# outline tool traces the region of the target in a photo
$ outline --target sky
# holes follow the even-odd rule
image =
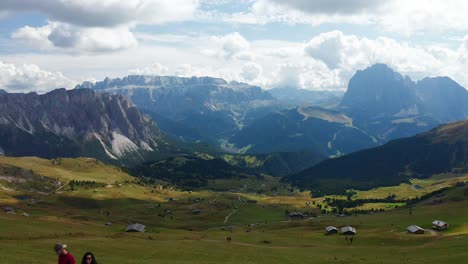
[[[0,0],[0,88],[10,92],[35,92],[42,93],[61,87],[72,88],[79,83],[126,76],[132,74],[190,76],[211,76],[258,85],[266,89],[281,87],[301,88],[313,90],[344,90],[354,73],[375,63],[386,63],[395,70],[416,80],[429,76],[448,76],[468,88],[468,77],[465,73],[468,65],[468,1],[458,0],[290,0],[286,1],[276,0],[121,0]]]

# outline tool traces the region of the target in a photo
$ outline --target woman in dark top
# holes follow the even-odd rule
[[[88,253],[85,253],[82,259],[82,264],[98,264],[98,263],[95,257],[91,252],[86,252]]]

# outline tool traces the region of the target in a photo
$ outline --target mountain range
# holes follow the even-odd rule
[[[148,153],[165,151],[170,148],[154,122],[148,117],[142,114],[123,96],[95,92],[89,89],[72,90],[58,89],[42,95],[34,93],[22,94],[0,94],[0,154],[15,156],[37,156],[49,158],[58,157],[75,157],[80,156],[95,157],[106,161],[132,159],[143,161]]]
[[[103,81],[94,84],[87,82],[77,86],[76,89],[85,88],[90,88],[96,91],[123,95],[130,99],[140,111],[147,113],[154,119],[165,132],[181,139],[191,141],[202,140],[216,144],[220,140],[228,138],[254,119],[267,113],[278,107],[272,95],[258,87],[236,82],[229,83],[222,79],[207,77],[196,77],[188,78],[168,76],[156,76],[133,75],[122,78],[112,79],[107,78]]]
[[[341,101],[335,108],[327,109],[316,107],[300,107],[293,109],[274,112],[265,117],[258,119],[230,139],[237,148],[253,153],[268,151],[297,150],[297,148],[317,150],[324,155],[335,156],[385,143],[393,139],[411,136],[427,131],[441,124],[463,120],[468,117],[468,92],[454,81],[447,77],[426,78],[418,82],[412,81],[409,77],[405,77],[383,64],[376,64],[358,72],[350,79],[348,88]],[[332,118],[330,113],[334,113]]]
[[[208,77],[184,77],[135,75],[93,83],[85,82],[72,90],[58,89],[43,95],[0,92],[0,155],[21,156],[38,156],[48,158],[85,156],[126,165],[133,165],[182,155],[196,164],[210,163],[198,158],[206,154],[249,173],[264,173],[277,176],[294,175],[309,175],[307,170],[303,174],[299,172],[317,164],[327,158],[333,158],[377,147],[395,139],[413,136],[430,130],[442,124],[466,119],[468,115],[468,91],[448,77],[429,77],[416,82],[396,72],[384,64],[376,64],[358,72],[350,79],[346,93],[317,92],[292,89],[289,97],[285,89],[264,90],[257,86]],[[296,176],[290,178],[293,183],[308,185],[307,179],[303,182]],[[170,161],[166,163],[150,163],[165,167],[174,163]],[[374,185],[370,181],[366,188]]]

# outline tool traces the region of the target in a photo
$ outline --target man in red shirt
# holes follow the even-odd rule
[[[54,249],[58,256],[58,264],[75,264],[75,260],[72,254],[70,253],[66,250],[67,245],[63,244],[56,244],[54,247]]]

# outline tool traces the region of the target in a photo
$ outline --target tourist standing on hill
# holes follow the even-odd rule
[[[91,252],[86,252],[88,253],[85,253],[82,259],[82,260],[81,264],[98,264],[98,263],[95,257]]]
[[[58,264],[75,264],[75,259],[71,253],[66,250],[67,245],[63,244],[57,244],[54,246],[54,250],[58,256]]]

